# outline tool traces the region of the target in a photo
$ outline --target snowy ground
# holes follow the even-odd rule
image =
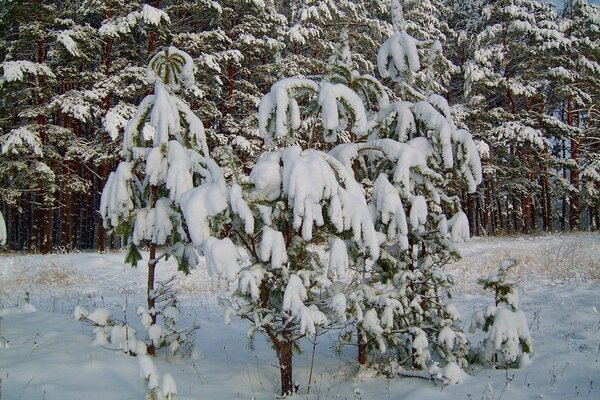
[[[334,333],[318,337],[311,391],[307,394],[312,344],[306,341],[303,353],[295,357],[295,378],[300,386],[298,398],[315,399],[496,399],[599,399],[600,394],[600,234],[475,239],[460,246],[465,259],[447,268],[458,280],[454,300],[468,325],[473,308],[489,304],[493,297],[479,289],[476,280],[494,270],[500,260],[509,256],[520,259],[514,278],[520,282],[521,304],[529,320],[535,351],[532,365],[516,370],[471,369],[469,378],[461,385],[445,386],[416,378],[388,379],[363,373],[358,378],[352,348],[337,356],[331,349]],[[102,306],[112,309],[115,316],[123,318],[121,308],[126,301],[130,310],[128,320],[136,321],[135,307],[143,302],[145,270],[124,266],[122,254],[77,253],[64,255],[36,256],[5,255],[0,257],[0,399],[64,400],[73,399],[144,399],[146,393],[136,359],[113,350],[92,346],[92,328],[74,320],[72,313],[77,304],[91,309]],[[180,399],[273,399],[279,391],[278,373],[273,352],[261,337],[257,339],[252,352],[245,337],[246,325],[238,321],[225,325],[207,275],[200,269],[189,276],[177,278],[184,311],[183,325],[199,324],[196,341],[201,355],[192,363],[156,361],[160,374],[171,373],[176,381]],[[173,275],[174,265],[160,262],[159,280]]]

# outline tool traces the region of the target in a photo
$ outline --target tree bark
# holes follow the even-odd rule
[[[148,273],[147,276],[147,300],[148,312],[150,313],[152,320],[152,324],[156,324],[157,318],[155,310],[153,310],[155,307],[154,289],[155,277],[157,245],[156,243],[151,243],[149,249]],[[150,207],[155,209],[158,195],[158,188],[153,185],[150,189]],[[148,348],[148,352],[151,356],[155,354],[155,349],[152,343]]]
[[[360,327],[357,327],[357,350],[358,348],[357,355],[357,361],[359,365],[366,365],[367,361],[367,341],[365,335],[363,331]]]
[[[281,391],[283,396],[294,394],[293,375],[293,349],[292,344],[294,343],[290,340],[278,341],[275,342],[275,346],[279,364],[281,379]]]
[[[579,188],[580,180],[578,164],[579,164],[579,138],[572,137],[570,141],[570,158],[575,165],[575,167],[570,168],[570,182],[574,189],[570,193],[569,226],[571,230],[577,230],[580,228],[579,207]],[[567,107],[567,122],[569,126],[574,126],[578,124],[575,121],[571,97],[569,95]]]

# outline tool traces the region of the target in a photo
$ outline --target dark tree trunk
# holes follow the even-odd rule
[[[550,219],[551,209],[548,177],[547,172],[547,167],[544,167],[541,177],[541,189],[542,187],[541,199],[542,227],[544,231],[549,232],[551,231],[551,221]]]
[[[149,247],[149,259],[148,263],[147,286],[147,301],[148,311],[151,316],[153,324],[156,324],[157,318],[155,310],[153,310],[155,307],[154,289],[156,264],[157,262],[156,256],[157,250],[157,243],[151,243]],[[155,186],[151,186],[150,191],[150,207],[155,209],[158,195],[158,188]],[[155,349],[153,344],[151,344],[148,349],[148,354],[155,355]]]
[[[281,379],[281,392],[283,396],[294,394],[293,375],[293,342],[289,340],[275,342],[275,347],[279,364]]]
[[[579,164],[579,138],[571,138],[570,143],[570,159],[576,165],[570,169],[570,182],[574,189],[570,191],[569,212],[569,226],[571,230],[578,230],[580,222],[579,219],[579,185],[580,181],[578,164]],[[569,126],[574,126],[578,125],[573,110],[572,99],[569,95],[567,106],[567,122]]]
[[[363,331],[359,326],[357,329],[357,350],[358,348],[357,357],[357,361],[359,365],[366,365],[367,361],[367,341],[365,335]]]

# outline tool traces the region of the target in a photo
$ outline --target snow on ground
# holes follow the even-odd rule
[[[496,399],[598,399],[600,393],[600,234],[579,234],[496,238],[477,238],[460,246],[464,259],[447,267],[447,271],[456,277],[457,287],[454,300],[465,319],[465,331],[473,310],[492,302],[492,294],[483,292],[475,282],[495,270],[502,259],[512,256],[520,260],[514,276],[520,285],[521,307],[527,316],[533,338],[534,353],[531,365],[521,369],[497,370],[476,367],[469,370],[470,376],[460,385],[444,386],[416,378],[371,377],[368,370],[357,375],[352,347],[336,356],[331,349],[335,332],[318,337],[310,395],[307,391],[312,345],[306,340],[303,353],[295,356],[294,375],[300,387],[297,397],[304,399]],[[92,346],[94,328],[73,319],[74,306],[80,305],[90,310],[105,306],[117,317],[139,325],[134,308],[144,300],[145,268],[133,269],[123,264],[124,254],[73,253],[42,256],[5,255],[0,257],[0,399],[62,399],[144,399],[146,391],[136,359],[114,350]],[[279,392],[275,355],[263,338],[258,335],[252,351],[245,335],[247,325],[237,320],[226,326],[206,272],[199,268],[187,277],[179,276],[177,283],[183,306],[182,325],[200,325],[195,339],[199,350],[198,360],[187,362],[157,360],[156,365],[161,376],[170,373],[177,383],[178,399],[273,399]],[[158,264],[158,279],[166,279],[176,271],[171,261]],[[126,301],[129,311],[124,317],[122,307]]]

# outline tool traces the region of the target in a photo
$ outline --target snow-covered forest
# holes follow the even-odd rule
[[[64,295],[52,292],[52,316],[58,302],[82,327],[81,341],[135,359],[146,399],[173,400],[180,392],[177,374],[160,374],[156,364],[166,361],[195,369],[209,340],[195,340],[212,311],[194,309],[193,300],[203,296],[238,331],[244,328],[249,350],[270,345],[277,389],[254,389],[251,398],[278,395],[322,398],[312,389],[319,337],[326,337],[332,354],[344,355],[345,379],[415,378],[445,388],[471,379],[481,368],[509,370],[531,366],[542,317],[532,311],[521,274],[533,274],[527,255],[506,253],[491,266],[458,261],[472,236],[550,234],[569,230],[562,243],[583,243],[565,257],[562,244],[547,251],[558,256],[533,263],[544,278],[532,291],[559,285],[597,316],[595,304],[579,299],[585,289],[596,293],[598,273],[597,232],[600,219],[600,8],[583,0],[566,1],[558,11],[550,3],[531,0],[491,1],[313,0],[153,1],[146,3],[115,1],[46,2],[39,1],[2,1],[0,103],[0,246],[8,252],[0,261],[0,294],[7,293],[0,315],[12,321],[5,334],[0,324],[0,349],[10,348],[28,315],[37,312],[32,296],[46,309],[50,300],[38,287],[65,287]],[[98,282],[101,293],[75,296],[67,288],[87,280],[86,260],[96,260],[100,279],[112,280],[104,270],[115,256],[137,270],[134,287],[119,283],[120,297],[107,282]],[[473,276],[490,298],[479,297],[473,310],[452,298]],[[15,279],[15,262],[31,267],[35,254],[50,264],[24,281]],[[181,301],[182,281],[195,274],[204,286]],[[306,368],[296,371],[298,354],[313,354]],[[7,353],[17,365],[26,359],[21,347]],[[63,270],[51,260],[75,260],[76,268]],[[35,315],[31,321],[47,336],[55,331],[51,322],[46,330]],[[481,399],[495,399],[491,377]],[[585,339],[578,348],[589,357],[591,344]],[[578,367],[586,383],[593,367]],[[515,377],[507,373],[500,399]],[[11,380],[25,392],[34,377],[27,382]],[[556,279],[551,266],[565,274]],[[587,397],[596,389],[591,378]],[[263,379],[248,377],[251,386]],[[326,386],[338,378],[328,374]]]
[[[246,0],[218,1],[81,1],[3,1],[0,16],[0,147],[0,208],[7,227],[6,247],[13,250],[100,249],[122,246],[119,236],[106,233],[99,212],[100,196],[109,174],[124,157],[121,151],[123,130],[142,98],[154,90],[146,76],[146,63],[165,46],[173,45],[191,56],[195,83],[178,94],[203,123],[211,157],[226,169],[227,177],[249,170],[265,149],[256,112],[262,96],[281,78],[326,76],[332,69],[336,52],[348,45],[344,60],[350,69],[383,82],[389,101],[418,101],[432,92],[446,99],[455,125],[471,132],[483,161],[483,183],[472,193],[457,185],[449,190],[459,197],[474,235],[566,230],[597,229],[599,222],[599,121],[598,7],[581,0],[566,1],[560,10],[542,1],[466,1],[454,0],[400,1],[405,13],[401,28],[394,28],[389,0],[297,1]],[[377,68],[378,49],[398,29],[402,29],[414,38],[420,59],[419,72],[411,70],[399,82]],[[349,124],[338,136],[338,142],[363,142],[374,127],[370,123],[364,136],[351,134]],[[306,137],[322,128],[323,121],[304,120],[298,133]],[[327,152],[333,145],[315,136],[310,146]],[[367,119],[374,119],[378,104],[367,104]]]

